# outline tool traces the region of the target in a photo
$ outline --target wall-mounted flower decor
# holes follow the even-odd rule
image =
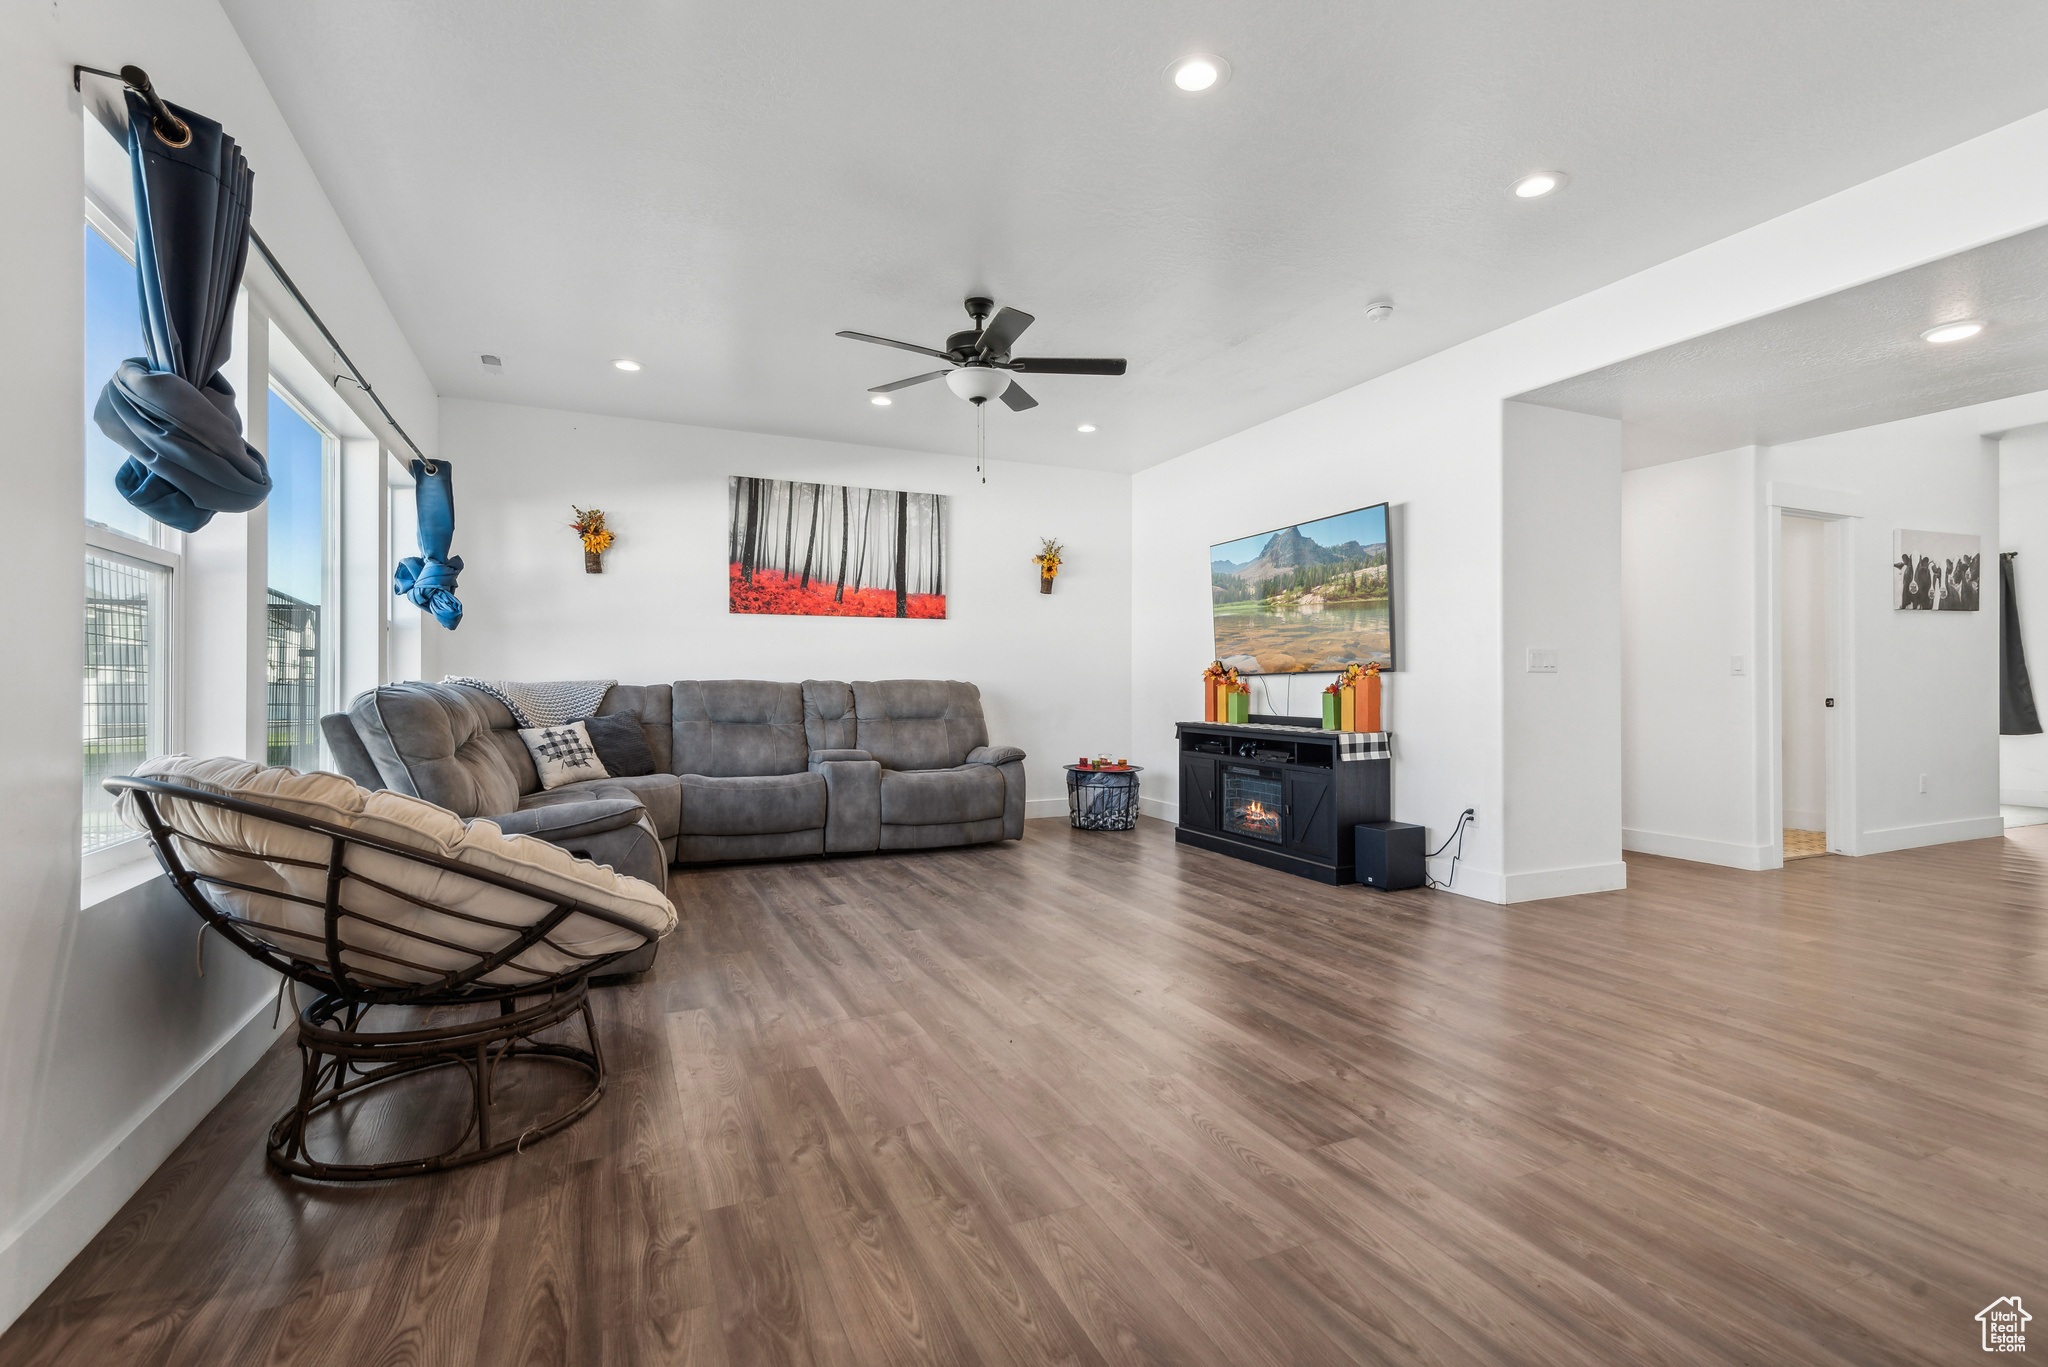
[[[1041,575],[1040,593],[1050,594],[1061,564],[1064,550],[1062,543],[1052,538],[1042,538],[1042,548],[1040,554],[1033,557],[1033,563],[1039,566]]]
[[[571,505],[576,518],[570,525],[583,541],[586,574],[602,574],[602,554],[614,544],[614,534],[607,526],[605,512],[600,509],[584,509]]]

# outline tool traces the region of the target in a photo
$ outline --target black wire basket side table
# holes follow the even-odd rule
[[[1068,764],[1066,768],[1071,824],[1074,829],[1096,831],[1133,831],[1139,812],[1139,765],[1107,770]]]

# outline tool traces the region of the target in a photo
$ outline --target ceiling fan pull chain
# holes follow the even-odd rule
[[[975,406],[977,417],[977,469],[982,484],[986,485],[985,456],[986,407],[984,402]]]

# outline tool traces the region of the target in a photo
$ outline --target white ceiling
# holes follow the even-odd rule
[[[1623,420],[1626,444],[1625,465],[1631,469],[1756,444],[1774,445],[2048,389],[2048,227],[2023,233],[1519,395],[1530,402]],[[1962,341],[1935,346],[1919,335],[1937,324],[1965,319],[1985,321],[1984,332]]]
[[[371,0],[325,5],[223,2],[440,393],[933,451],[972,451],[972,411],[935,381],[872,408],[865,388],[920,372],[920,357],[833,338],[844,327],[933,344],[967,322],[958,301],[979,291],[1038,315],[1018,354],[1128,356],[1127,378],[1033,377],[1036,411],[989,413],[991,457],[1119,469],[1143,468],[2048,106],[2048,7],[2037,0],[1783,0],[1292,3],[1285,0],[1043,0],[1027,5],[665,0]],[[1235,74],[1221,90],[1189,98],[1166,81],[1169,60],[1198,49],[1223,53]],[[1535,167],[1568,170],[1570,188],[1546,201],[1514,201],[1506,185]],[[1380,296],[1399,306],[1387,323],[1359,320]],[[483,372],[480,352],[504,357],[502,377]],[[637,376],[613,370],[617,355],[644,362]]]

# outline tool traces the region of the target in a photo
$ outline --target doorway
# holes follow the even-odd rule
[[[1781,515],[1778,654],[1781,716],[1780,798],[1784,861],[1830,853],[1829,793],[1837,712],[1830,644],[1828,574],[1829,526],[1824,520],[1787,513]]]

